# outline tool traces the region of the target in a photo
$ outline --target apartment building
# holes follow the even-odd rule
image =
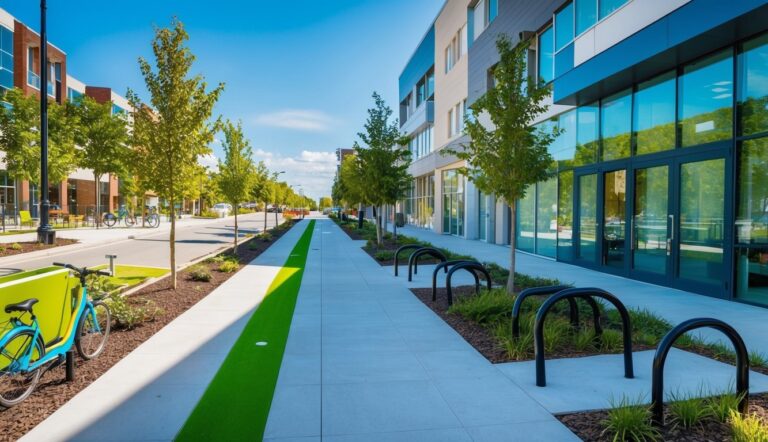
[[[552,177],[531,187],[525,199],[518,202],[518,219],[510,219],[508,208],[464,184],[463,232],[445,231],[443,224],[432,226],[438,231],[507,244],[509,225],[515,222],[518,250],[610,273],[721,298],[768,306],[768,132],[768,0],[719,1],[715,0],[484,0],[464,3],[468,31],[466,97],[469,106],[492,85],[492,68],[498,60],[494,43],[502,32],[515,41],[530,37],[529,73],[544,81],[552,90],[550,111],[532,123],[544,128],[559,127],[563,132],[549,148],[554,160]],[[446,142],[440,116],[460,94],[461,85],[435,75],[435,139],[438,146]],[[445,11],[455,4],[449,0],[434,25],[436,35],[445,36],[456,30],[452,14]],[[444,38],[434,49],[438,74],[446,47]],[[435,201],[450,199],[442,186],[435,186]]]
[[[0,9],[0,93],[7,89],[17,88],[28,94],[39,96],[44,89],[49,99],[58,103],[72,102],[82,95],[91,97],[100,103],[113,102],[113,112],[127,112],[130,108],[127,99],[107,88],[86,85],[68,74],[67,54],[49,42],[47,64],[40,61],[40,36],[33,29],[17,20],[5,10]],[[74,172],[62,183],[52,183],[49,189],[49,195],[52,206],[64,213],[84,215],[96,206],[96,185],[92,171],[79,169]],[[35,185],[25,181],[15,182],[0,163],[0,205],[7,222],[13,222],[21,210],[29,211],[34,218],[39,216],[39,193]],[[119,200],[119,182],[116,176],[104,176],[100,182],[101,210],[114,210]],[[42,68],[49,69],[48,83],[41,86],[40,73]]]

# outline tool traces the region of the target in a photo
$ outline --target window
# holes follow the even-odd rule
[[[453,137],[453,136],[455,132],[455,123],[454,108],[451,108],[448,113],[448,136],[449,138]]]
[[[426,78],[426,95],[427,99],[429,99],[433,97],[434,93],[434,71],[430,70],[427,75]]]
[[[739,93],[739,101],[741,113],[741,127],[743,135],[749,135],[768,131],[768,33],[745,43],[742,52],[739,57],[740,82]]]
[[[477,39],[488,26],[496,17],[498,14],[498,0],[480,0],[471,11],[472,26],[474,29],[472,37],[471,35],[473,41]]]
[[[566,171],[559,173],[558,194],[558,217],[557,250],[557,259],[565,261],[573,261],[573,243],[572,239],[573,223],[573,208],[574,200],[573,195],[574,171]]]
[[[516,249],[534,254],[535,248],[535,222],[536,200],[536,184],[531,184],[526,190],[525,197],[517,201],[516,212],[517,212],[515,233],[516,237]]]
[[[409,148],[413,160],[419,159],[429,154],[432,150],[432,134],[433,128],[430,126],[414,134],[409,143]]]
[[[14,70],[13,65],[13,32],[5,27],[0,26],[0,93],[4,89],[11,89],[14,87],[13,74]]]
[[[573,3],[570,3],[555,14],[555,50],[558,51],[571,42],[574,37],[574,18]]]
[[[629,0],[599,0],[599,19],[601,20],[612,13],[614,11],[618,9],[625,4]]]
[[[736,224],[737,230],[737,242],[744,244],[768,244],[768,178],[768,137],[743,141],[741,149],[738,184],[739,194]]]
[[[488,0],[488,8],[487,10],[488,18],[487,22],[489,23],[493,21],[495,19],[498,14],[498,0]]]
[[[417,84],[416,88],[417,92],[416,93],[416,97],[417,99],[416,104],[417,108],[421,103],[425,101],[426,97],[426,86],[425,79],[423,79]]]
[[[36,60],[36,55],[37,49],[29,46],[27,55],[28,59],[28,70],[27,81],[28,85],[40,90],[40,79],[39,75],[35,72]]]
[[[434,175],[425,175],[427,176],[418,177],[414,179],[409,190],[405,206],[407,223],[423,228],[427,228],[431,229],[433,227],[434,199]]]
[[[733,54],[730,48],[688,65],[683,68],[683,74],[679,79],[679,112],[678,116],[681,134],[681,145],[685,147],[698,145],[727,139],[732,136]]]
[[[597,103],[592,104],[579,107],[575,112],[576,116],[575,134],[571,136],[575,137],[575,154],[573,157],[573,164],[577,166],[592,164],[597,161],[599,138],[599,108]]]
[[[72,103],[76,102],[79,98],[83,96],[84,95],[80,92],[69,87],[67,89],[67,98],[70,103]]]
[[[625,158],[630,156],[630,141],[632,117],[632,95],[631,90],[626,90],[602,100],[601,115],[602,161],[609,161],[615,159]]]
[[[446,62],[445,69],[445,73],[449,72],[466,52],[467,45],[466,24],[461,27],[452,39],[450,44],[445,50],[445,58]]]
[[[550,26],[538,36],[538,74],[539,80],[548,83],[552,81],[554,77],[554,33],[552,27]]]
[[[452,46],[450,45],[446,48],[445,53],[445,73],[448,73],[452,68],[454,64]]]
[[[638,85],[634,98],[633,128],[637,155],[647,154],[675,148],[675,101],[676,93],[675,72],[672,71]]]
[[[579,35],[597,22],[597,0],[576,0],[575,8],[576,35]]]

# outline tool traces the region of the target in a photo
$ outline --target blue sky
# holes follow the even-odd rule
[[[134,0],[129,2],[96,0],[48,0],[48,23],[49,41],[68,53],[68,73],[89,85],[110,87],[123,95],[128,87],[144,94],[145,90],[136,61],[138,56],[151,58],[152,25],[167,26],[174,15],[184,22],[190,35],[190,46],[197,59],[193,71],[204,74],[210,85],[226,82],[226,88],[215,113],[233,120],[240,119],[256,153],[256,159],[265,161],[273,171],[286,171],[285,180],[314,198],[329,194],[335,163],[335,148],[351,146],[364,122],[372,91],[379,91],[395,111],[397,107],[397,77],[442,4],[444,0],[324,0],[267,1],[263,0]],[[0,0],[0,6],[33,29],[39,29],[39,2],[35,0]]]

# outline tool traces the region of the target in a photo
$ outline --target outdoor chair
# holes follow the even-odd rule
[[[34,225],[34,220],[31,216],[30,212],[28,211],[21,211],[19,212],[20,218],[20,222],[21,226],[28,225],[31,227],[35,226]]]

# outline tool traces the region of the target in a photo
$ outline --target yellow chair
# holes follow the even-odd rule
[[[20,216],[20,222],[21,226],[28,225],[31,227],[35,226],[34,225],[34,221],[29,211],[21,211],[19,212]]]

